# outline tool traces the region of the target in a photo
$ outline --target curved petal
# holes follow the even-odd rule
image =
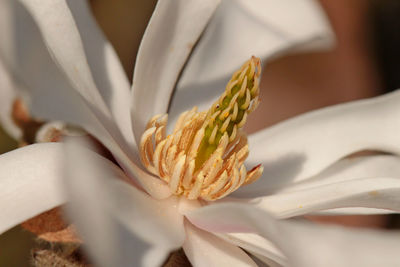
[[[225,234],[216,234],[218,236],[226,241],[242,248],[254,255],[256,255],[259,259],[263,261],[267,261],[266,263],[270,264],[273,262],[279,265],[286,266],[287,262],[286,258],[279,249],[277,249],[275,245],[268,240],[264,238],[259,235],[251,233],[229,233]]]
[[[289,186],[280,191],[278,193],[297,191],[307,189],[316,188],[320,186],[332,184],[334,183],[355,180],[361,178],[388,177],[400,178],[400,158],[396,156],[386,155],[377,155],[373,156],[367,156],[356,158],[348,158],[341,160],[314,177]],[[397,211],[393,210],[373,208],[355,207],[349,208],[340,208],[316,211],[311,213],[315,215],[363,215],[396,213]]]
[[[130,112],[130,83],[124,71],[120,61],[114,49],[105,37],[96,23],[95,19],[92,14],[87,1],[70,1],[66,3],[70,9],[80,35],[85,55],[96,85],[108,108],[111,110],[113,117],[126,140],[130,143],[134,142],[131,123]]]
[[[21,138],[22,134],[21,130],[16,126],[12,119],[12,109],[13,103],[17,96],[17,91],[13,82],[8,72],[0,59],[0,123],[2,128],[11,136],[17,140]]]
[[[314,188],[325,185],[341,182],[349,181],[362,178],[389,177],[400,178],[400,157],[391,155],[376,155],[372,156],[365,156],[353,158],[346,158],[339,161],[315,176],[305,180],[287,186],[278,192],[280,193],[296,191]]]
[[[367,267],[380,266],[399,266],[400,262],[398,254],[400,235],[399,231],[378,231],[355,229],[336,227],[325,227],[317,225],[302,224],[298,225],[290,225],[289,229],[286,228],[288,234],[295,236],[296,242],[285,242],[287,254],[294,266],[304,267],[309,266],[341,266],[345,267],[356,266],[363,266]]]
[[[220,1],[218,0],[205,0],[201,1],[191,0],[166,0],[164,1],[158,1],[156,8],[147,28],[141,43],[136,62],[133,84],[132,111],[133,129],[137,143],[140,143],[140,138],[147,122],[154,115],[167,112],[170,97],[178,77],[193,47]]]
[[[151,194],[160,198],[167,197],[169,190],[160,180],[144,172],[139,166],[139,161],[133,146],[127,145],[119,130],[109,116],[109,112],[98,92],[95,85],[86,91],[84,79],[88,83],[93,82],[87,64],[79,34],[69,8],[78,10],[78,25],[82,31],[88,26],[92,26],[89,18],[84,18],[85,10],[76,0],[68,2],[69,6],[63,1],[55,1],[41,2],[36,6],[34,1],[29,1],[25,3],[36,17],[45,36],[51,44],[52,53],[58,53],[59,63],[64,62],[68,71],[74,71],[74,65],[77,64],[87,71],[77,74],[75,82],[78,87],[73,88],[60,71],[52,59],[42,39],[40,32],[32,18],[18,2],[2,0],[1,4],[12,8],[15,16],[10,18],[14,20],[5,30],[10,29],[16,40],[14,53],[7,53],[8,46],[0,42],[1,56],[7,59],[7,63],[13,70],[20,82],[25,84],[25,89],[30,96],[32,111],[35,116],[51,120],[60,120],[81,126],[101,141],[113,154],[133,179],[137,178],[146,190]],[[110,106],[118,106],[117,102],[125,105],[126,101],[124,94],[124,81],[119,72],[120,67],[109,44],[102,42],[92,27],[92,31],[85,36],[87,50],[90,41],[97,40],[99,47],[93,50],[102,50],[101,46],[104,45],[104,60],[111,64],[104,64],[107,69],[103,71],[100,66],[95,72],[95,78],[104,74],[103,81],[109,78],[110,87],[103,85],[115,94],[115,98],[110,98]],[[95,58],[95,54],[90,54],[90,65],[102,65]],[[115,115],[121,114],[120,124],[127,120],[122,110],[114,110]],[[45,12],[47,7],[51,16],[40,16],[41,12]],[[63,39],[57,39],[60,35],[68,40],[63,43]],[[64,29],[58,29],[57,25],[63,25]],[[16,59],[8,56],[16,54]],[[69,53],[73,54],[72,58],[68,57]],[[67,34],[72,34],[69,40]],[[101,79],[96,81],[101,84]],[[106,94],[105,88],[102,93]],[[125,130],[123,135],[127,136]]]
[[[187,222],[185,223],[186,235],[186,239],[183,246],[185,253],[191,263],[195,267],[227,266],[257,266],[253,260],[242,250],[236,246],[224,241],[216,236],[202,230]]]
[[[385,209],[400,212],[400,178],[384,178],[377,177],[373,178],[357,179],[348,181],[335,183],[302,190],[276,194],[260,198],[256,206],[266,210],[271,213],[280,218],[286,218],[310,213],[326,209],[349,207],[364,207]]]
[[[259,57],[266,61],[284,52],[293,52],[301,46],[314,44],[313,49],[331,47],[333,36],[322,10],[317,2],[308,0],[293,1],[287,0],[276,1],[272,0],[258,0],[254,1],[240,0],[224,0],[221,4],[209,24],[186,66],[176,91],[170,111],[170,116],[171,123],[182,112],[198,105],[200,110],[207,110],[218,97],[233,73],[246,60],[252,55]]]
[[[330,209],[314,212],[313,211],[312,215],[320,215],[324,216],[329,215],[375,215],[385,214],[385,215],[398,212],[389,210],[385,209],[367,208],[359,207],[355,208],[351,207],[353,208],[342,208]]]
[[[0,229],[0,234],[12,227],[43,212],[53,208],[64,203],[65,199],[59,186],[61,182],[63,153],[62,144],[52,143],[45,144],[37,144],[28,146],[0,155],[0,208],[1,212]]]
[[[6,67],[2,59],[0,57],[0,121],[1,125],[7,133],[11,136],[16,139],[20,139],[22,135],[21,131],[14,123],[11,118],[12,106],[14,100],[17,94],[17,88],[15,82],[12,77],[9,71]],[[12,24],[12,8],[9,2],[4,0],[0,0],[0,33],[2,37],[0,44],[0,55],[5,54],[9,55],[13,54],[12,29],[11,22]]]
[[[121,88],[107,87],[107,84],[103,84],[102,91],[98,89],[92,75],[85,52],[85,48],[82,41],[81,34],[88,33],[85,31],[80,33],[77,27],[77,23],[83,28],[91,25],[85,21],[76,22],[68,5],[72,6],[74,10],[86,10],[81,6],[73,6],[78,3],[83,1],[65,3],[65,1],[37,0],[19,0],[30,13],[37,24],[46,45],[52,57],[58,66],[68,79],[68,82],[81,97],[95,116],[114,139],[124,147],[126,140],[124,140],[114,121],[113,115],[122,115],[125,121],[128,115],[129,107],[125,107],[125,114],[113,114],[105,102],[105,98],[110,99],[111,106],[115,107],[114,99],[115,95],[114,91],[120,90],[126,93],[120,96],[127,97],[126,88]],[[87,36],[87,40],[95,40],[101,44],[104,42],[95,31]],[[103,75],[104,77],[108,77],[104,71],[97,71],[97,76]],[[92,60],[92,65],[99,68],[98,60]],[[123,98],[122,103],[127,102]],[[90,52],[91,58],[94,56]],[[112,53],[108,53],[109,58]],[[109,46],[108,52],[111,52]]]
[[[259,205],[268,210],[272,207],[271,212],[277,212],[278,217],[282,215],[281,212],[286,212],[290,209],[295,213],[299,212],[326,215],[343,215],[358,214],[362,215],[373,214],[385,214],[398,212],[393,199],[389,199],[389,195],[380,195],[380,197],[385,198],[385,204],[381,203],[383,209],[373,208],[377,199],[371,197],[360,206],[364,207],[338,208],[334,209],[337,205],[342,206],[344,201],[346,202],[345,206],[359,205],[354,202],[356,198],[362,198],[362,195],[358,195],[361,188],[355,190],[347,193],[347,196],[341,195],[340,188],[350,186],[354,182],[362,178],[371,178],[371,181],[379,186],[383,186],[380,181],[379,177],[393,177],[400,181],[400,158],[396,156],[386,155],[376,155],[372,156],[365,156],[357,158],[348,158],[341,160],[317,175],[311,178],[298,183],[294,183],[273,194],[262,198],[263,199]],[[324,195],[323,200],[318,200],[318,205],[315,206],[309,202],[317,194],[322,194],[327,193],[326,197]],[[309,194],[309,200],[306,200],[308,208],[302,205],[306,194]],[[378,193],[371,189],[370,195]],[[354,193],[351,200],[347,199]],[[394,210],[387,210],[394,206]],[[284,203],[283,206],[276,203]],[[279,210],[282,208],[286,211]],[[293,199],[290,195],[293,194]],[[369,191],[364,188],[363,190]]]
[[[173,198],[161,201],[155,200],[133,186],[122,181],[127,179],[122,171],[112,163],[94,153],[84,149],[80,149],[72,144],[69,144],[67,152],[67,176],[65,180],[65,189],[70,203],[68,211],[71,217],[76,224],[81,235],[86,241],[88,250],[95,261],[101,266],[159,266],[171,250],[179,247],[183,244],[185,236],[183,224],[183,217],[179,214],[177,200]]]
[[[400,232],[375,231],[323,226],[307,223],[276,221],[267,213],[253,207],[243,204],[232,203],[230,204],[215,204],[191,211],[187,215],[188,219],[195,225],[207,231],[224,232],[239,232],[248,231],[257,233],[272,241],[288,258],[289,266],[298,266],[302,267],[309,266],[321,267],[340,266],[363,266],[367,267],[380,266],[398,266],[400,262],[398,255],[398,249],[400,245]]]
[[[70,123],[79,125],[86,129],[106,144],[110,143],[108,140],[110,139],[109,134],[90,109],[85,101],[70,85],[63,75],[58,69],[51,57],[42,39],[40,32],[32,18],[18,1],[12,1],[2,0],[0,3],[2,8],[8,8],[8,17],[1,17],[1,36],[8,36],[5,39],[12,43],[0,42],[0,51],[6,67],[12,72],[13,77],[18,83],[20,89],[25,91],[28,96],[27,103],[30,105],[33,115],[38,118],[50,120],[62,120]]]
[[[269,190],[276,190],[292,183],[312,177],[336,161],[345,156],[358,151],[370,149],[400,154],[400,140],[397,134],[400,130],[400,124],[398,118],[400,114],[400,90],[395,92],[371,99],[361,100],[325,108],[301,115],[249,136],[250,153],[247,163],[251,165],[262,163],[264,167],[264,172],[262,177],[254,183],[238,190],[236,196],[248,196],[263,195]]]
[[[103,98],[94,81],[88,62],[82,40],[81,34],[77,28],[77,24],[66,1],[56,1],[19,0],[30,13],[37,24],[42,35],[44,41],[50,53],[57,64],[67,77],[73,88],[79,92],[88,102],[101,110],[107,118],[108,112],[107,107]],[[88,39],[96,39],[102,43],[98,38],[92,38],[97,34],[90,34]],[[81,25],[88,26],[87,21],[81,21]],[[81,9],[85,6],[80,5],[75,10]],[[107,94],[113,93],[108,90]]]
[[[272,260],[262,255],[254,253],[251,253],[253,259],[257,264],[260,267],[283,267],[284,265],[279,264]]]

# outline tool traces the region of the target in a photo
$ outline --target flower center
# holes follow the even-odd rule
[[[142,136],[140,149],[142,163],[152,173],[158,176],[168,184],[173,194],[178,195],[183,195],[190,199],[202,198],[209,201],[221,198],[236,190],[241,186],[255,181],[261,176],[263,169],[260,164],[248,172],[243,164],[249,153],[247,135],[241,130],[247,119],[247,115],[253,111],[259,103],[259,90],[260,62],[259,58],[251,57],[238,71],[234,73],[224,92],[207,112],[198,112],[196,107],[181,114],[171,135],[166,136],[165,130],[168,118],[167,114],[154,116],[147,124],[146,130]]]

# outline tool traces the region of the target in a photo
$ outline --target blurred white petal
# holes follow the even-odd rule
[[[12,2],[16,18],[13,34],[17,34],[16,39],[17,59],[8,58],[8,63],[26,85],[28,94],[32,100],[31,104],[33,115],[50,120],[62,120],[74,124],[80,125],[97,138],[109,149],[134,180],[137,177],[145,189],[158,198],[167,197],[169,194],[161,181],[148,174],[141,169],[132,144],[134,135],[126,133],[131,131],[129,124],[122,134],[115,124],[94,83],[85,57],[84,48],[89,49],[89,41],[97,40],[98,49],[92,48],[98,52],[104,45],[104,65],[98,62],[101,55],[96,59],[94,54],[90,53],[90,64],[98,66],[95,72],[98,84],[104,82],[104,79],[110,78],[110,84],[105,83],[102,94],[112,93],[116,99],[108,97],[111,107],[117,107],[122,104],[126,103],[125,111],[114,109],[113,113],[121,115],[120,125],[129,115],[129,102],[126,95],[125,77],[120,71],[120,66],[110,45],[103,40],[100,34],[93,29],[94,25],[90,18],[85,18],[87,9],[77,2],[67,2],[74,9],[80,9],[77,17],[78,25],[82,31],[87,31],[87,26],[93,30],[90,34],[86,33],[84,40],[86,47],[84,47],[74,20],[67,4],[62,1],[48,1],[35,5],[35,1],[24,2],[35,17],[46,40],[51,52],[63,69],[69,75],[70,81],[66,80],[64,74],[60,72],[50,56],[34,21],[24,8],[15,1],[2,3],[8,4]],[[127,145],[123,136],[131,136],[131,145]],[[41,14],[48,11],[51,16]],[[102,70],[98,65],[103,65],[106,69]],[[79,71],[82,67],[82,72],[76,72],[75,66]],[[5,48],[1,50],[3,57]],[[69,82],[73,83],[74,89]],[[110,75],[114,77],[111,81]]]
[[[236,204],[216,204],[192,211],[187,214],[187,218],[195,225],[207,231],[224,232],[255,232],[272,241],[283,253],[288,259],[289,265],[303,267],[307,266],[320,267],[340,266],[344,267],[361,266],[367,267],[382,266],[394,267],[399,265],[398,249],[400,245],[400,232],[374,231],[315,225],[311,223],[304,223],[280,221],[275,220],[267,213],[248,205],[234,203]]]
[[[278,193],[296,191],[318,187],[324,185],[364,178],[387,177],[400,178],[400,157],[391,155],[374,155],[372,156],[366,156],[351,158],[346,158],[337,162],[317,175],[308,179],[292,184],[288,185]]]
[[[33,116],[40,119],[53,120],[60,120],[81,126],[90,132],[111,149],[116,146],[107,131],[91,109],[88,104],[71,86],[52,59],[42,39],[40,32],[32,18],[18,1],[0,0],[1,7],[8,8],[11,16],[7,17],[0,17],[2,25],[0,35],[7,36],[6,40],[12,40],[12,45],[8,45],[7,42],[0,42],[0,54],[6,67],[12,72],[13,77],[18,83],[20,89],[25,91],[26,102],[29,106]]]
[[[293,266],[304,267],[314,266],[317,267],[327,267],[331,266],[352,267],[356,266],[371,267],[380,266],[391,267],[400,266],[400,259],[398,255],[400,244],[400,233],[393,231],[378,231],[355,229],[336,227],[331,226],[327,227],[316,225],[305,224],[303,225],[291,225],[282,230],[294,237],[293,243],[290,237],[280,246],[284,246],[288,256],[291,260]]]
[[[333,36],[322,9],[316,1],[304,0],[297,1],[283,0],[278,1],[270,0],[258,0],[254,1],[240,0],[224,0],[220,5],[189,60],[175,93],[170,112],[170,117],[172,121],[183,111],[191,108],[195,105],[199,106],[200,110],[207,109],[223,90],[232,74],[249,56],[253,55],[262,58],[265,62],[285,52],[289,53],[312,44],[313,49],[326,49],[331,47]]]
[[[172,91],[177,81],[179,75],[193,47],[209,20],[220,1],[218,0],[166,0],[158,2],[155,10],[143,37],[137,57],[134,75],[133,85],[132,108],[133,129],[137,143],[140,143],[140,137],[148,120],[154,115],[166,112],[168,107]]]
[[[0,228],[0,234],[12,227],[39,214],[64,203],[65,199],[60,188],[61,179],[63,174],[63,148],[61,144],[49,143],[44,144],[37,144],[28,146],[0,155],[0,209],[1,213]]]
[[[254,257],[251,258],[253,258],[259,267],[279,267],[286,266],[281,264],[280,264],[274,261],[269,258],[262,255],[255,253],[250,254]],[[287,267],[287,264],[286,265]]]
[[[289,184],[310,178],[341,158],[355,152],[368,149],[395,153],[400,154],[400,140],[397,133],[400,132],[400,90],[392,93],[377,97],[329,107],[301,115],[249,136],[250,150],[251,152],[247,161],[250,166],[262,163],[264,167],[263,176],[253,184],[241,188],[235,192],[235,196],[246,196],[251,197],[263,195],[270,190],[276,190]]]
[[[121,115],[121,110],[118,110],[117,114],[112,114],[105,102],[102,94],[106,97],[115,105],[114,100],[108,96],[116,94],[113,91],[121,89],[124,93],[124,88],[107,87],[106,83],[102,88],[107,90],[102,91],[97,88],[94,80],[86,57],[85,50],[78,28],[70,9],[65,1],[37,0],[19,0],[30,13],[37,24],[46,45],[52,57],[58,66],[68,79],[69,84],[73,87],[97,120],[100,120],[107,134],[124,149],[126,141],[116,125],[115,118],[111,115]],[[123,115],[124,121],[128,115],[126,109]],[[97,75],[104,75],[104,72],[99,71]],[[92,38],[101,43],[100,38]],[[99,65],[97,61],[92,63],[96,66]],[[99,37],[94,34],[87,37],[95,37]],[[121,96],[126,97],[123,93]],[[82,22],[81,26],[86,22]]]
[[[179,247],[183,244],[185,236],[183,225],[183,217],[178,213],[176,197],[161,201],[156,200],[129,184],[125,183],[122,179],[127,179],[122,171],[114,164],[92,152],[69,144],[67,152],[67,176],[65,180],[65,189],[70,200],[69,213],[79,232],[86,242],[89,252],[100,266],[157,266],[161,264],[170,251]],[[126,245],[130,248],[128,252]]]
[[[257,256],[261,260],[269,264],[275,263],[281,265],[287,265],[287,261],[285,257],[280,250],[276,248],[276,247],[273,243],[259,235],[251,233],[229,233],[225,234],[218,234],[216,235],[231,243],[244,249],[248,252]]]
[[[349,208],[338,208],[325,210],[314,212],[313,211],[312,215],[373,215],[386,214],[397,213],[396,211],[392,211],[385,209],[368,208],[358,207],[355,208],[353,207]]]
[[[68,1],[67,4],[70,9],[80,35],[86,58],[88,63],[96,85],[107,106],[111,111],[114,119],[128,143],[133,141],[133,137],[130,114],[130,84],[119,59],[113,47],[103,35],[94,18],[88,5],[88,1]]]
[[[328,209],[348,207],[365,207],[385,209],[400,212],[400,178],[377,177],[373,178],[355,179],[347,181],[334,183],[301,190],[284,193],[280,193],[260,198],[256,206],[266,210],[281,218],[286,218],[311,213],[317,211]]]
[[[17,140],[21,138],[22,134],[21,130],[17,127],[12,118],[12,109],[13,103],[17,96],[17,91],[10,75],[0,59],[0,123],[2,128],[12,137]]]
[[[265,193],[270,195],[254,201],[262,199],[259,205],[277,215],[285,217],[308,213],[326,215],[384,214],[397,212],[400,207],[396,202],[396,198],[393,198],[397,191],[396,186],[400,181],[400,158],[396,156],[386,155],[376,155],[354,158],[347,158],[341,160],[315,176],[297,183],[290,184],[275,193],[273,187]],[[391,185],[381,183],[388,180],[383,177],[392,177],[395,184]],[[380,187],[385,187],[386,193],[380,194]],[[370,183],[363,183],[367,177]],[[353,207],[351,208],[335,208],[337,207]],[[365,194],[359,194],[362,190]],[[361,183],[361,187],[356,186]],[[372,207],[382,207],[380,209]]]
[[[47,48],[55,61],[68,78],[73,88],[77,90],[80,95],[82,95],[89,105],[94,105],[103,116],[110,116],[101,95],[96,86],[91,73],[85,53],[84,48],[80,34],[76,26],[76,23],[66,1],[30,0],[20,0],[32,16],[37,24]]]
[[[183,245],[184,252],[194,267],[241,266],[257,266],[251,258],[242,250],[236,246],[224,241],[216,236],[212,234],[195,227],[189,223],[185,222],[186,235],[186,239]]]

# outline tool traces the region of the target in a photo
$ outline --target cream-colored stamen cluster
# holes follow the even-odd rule
[[[168,119],[168,115],[156,115],[149,121],[141,140],[141,159],[144,165],[149,171],[158,176],[168,184],[172,193],[176,195],[183,195],[190,199],[200,198],[210,201],[224,197],[240,187],[256,180],[261,176],[263,169],[260,164],[247,172],[244,163],[249,153],[249,148],[246,135],[241,129],[245,124],[248,114],[254,110],[258,105],[260,66],[259,58],[252,57],[233,75],[221,97],[212,106],[207,112],[198,112],[196,107],[181,114],[171,135],[166,136],[166,126]]]

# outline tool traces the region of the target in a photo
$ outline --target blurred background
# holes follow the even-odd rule
[[[263,103],[249,119],[248,131],[252,132],[303,112],[330,105],[378,95],[400,87],[400,0],[320,0],[336,34],[338,44],[333,51],[286,56],[270,63],[264,70],[261,87],[261,98]],[[133,73],[135,58],[139,43],[156,2],[155,0],[142,1],[138,0],[90,0],[93,12],[105,34],[114,46],[130,79]],[[17,227],[0,236],[0,266],[29,266],[30,250],[34,243],[34,235]],[[347,216],[333,219],[324,217],[310,219],[323,222],[332,222],[359,227],[377,227],[382,228],[399,227],[397,217],[371,216]],[[17,143],[10,138],[0,128],[0,154],[17,147]]]

